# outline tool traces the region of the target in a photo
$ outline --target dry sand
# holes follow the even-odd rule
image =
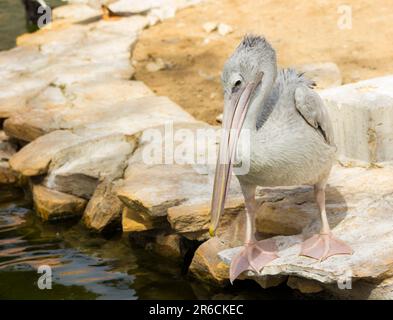
[[[235,48],[244,34],[248,33],[263,34],[277,50],[279,63],[282,67],[305,63],[333,61],[341,68],[344,83],[354,82],[363,79],[393,73],[393,0],[348,0],[344,2],[337,0],[267,0],[261,1],[225,0],[223,1],[207,1],[199,5],[178,12],[175,18],[164,22],[144,31],[136,47],[134,58],[136,62],[136,78],[143,81],[158,94],[168,96],[199,119],[215,124],[215,117],[222,111],[222,93],[220,85],[220,74],[225,60]],[[215,32],[208,34],[202,27],[205,22],[219,22],[229,24],[234,28],[234,32],[225,36],[220,36]],[[339,7],[344,3],[352,8],[352,29],[340,29],[337,24],[340,18]],[[160,57],[169,65],[166,69],[155,72],[147,72],[146,64]]]

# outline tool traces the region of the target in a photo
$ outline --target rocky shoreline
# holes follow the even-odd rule
[[[244,208],[238,184],[233,180],[224,218],[218,230],[218,237],[210,239],[207,232],[215,153],[210,161],[195,162],[218,147],[214,138],[201,145],[193,139],[176,139],[167,133],[169,123],[173,132],[197,137],[199,132],[211,131],[214,135],[218,128],[197,120],[168,98],[156,96],[146,85],[133,79],[132,52],[141,30],[173,16],[176,10],[197,1],[163,1],[161,6],[132,9],[118,6],[114,8],[132,13],[127,16],[99,20],[100,12],[83,4],[70,4],[55,9],[53,26],[18,38],[16,48],[0,53],[1,74],[0,115],[2,126],[0,133],[0,185],[22,186],[30,192],[37,214],[44,220],[60,222],[64,219],[77,218],[94,233],[121,230],[133,241],[143,238],[158,252],[171,257],[182,258],[197,247],[188,271],[199,279],[221,285],[228,284],[228,264],[238,245],[242,232],[241,224]],[[326,291],[341,298],[393,299],[393,182],[393,76],[380,78],[319,90],[333,118],[339,160],[331,175],[327,192],[328,217],[334,233],[352,246],[356,250],[352,257],[333,257],[321,263],[297,255],[300,240],[318,228],[317,210],[310,187],[258,189],[258,198],[261,204],[257,217],[257,228],[263,237],[276,236],[280,250],[280,258],[257,275],[250,272],[242,278],[255,279],[264,289],[285,282],[292,288],[307,293]],[[174,161],[146,163],[145,150],[161,150],[160,157],[166,156],[167,145],[172,145],[172,150],[183,150]],[[159,143],[151,137],[152,133],[164,138]],[[192,150],[193,162],[186,150]]]

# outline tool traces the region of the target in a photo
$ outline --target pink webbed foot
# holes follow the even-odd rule
[[[230,280],[231,284],[242,272],[249,270],[258,273],[266,265],[270,262],[278,258],[276,246],[274,240],[268,239],[248,244],[246,244],[244,249],[240,251],[237,255],[233,257],[230,267]]]
[[[349,255],[353,253],[352,248],[342,241],[333,237],[331,233],[327,234],[317,234],[308,239],[302,243],[302,247],[300,255],[310,257],[318,260],[323,261],[329,257],[336,255],[349,254]]]

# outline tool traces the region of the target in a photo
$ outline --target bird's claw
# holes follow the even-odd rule
[[[243,272],[248,270],[253,271],[256,273],[260,272],[262,268],[270,262],[278,258],[276,246],[274,240],[268,239],[252,243],[246,244],[244,248],[238,254],[234,256],[231,262],[230,269],[230,281],[231,283]]]
[[[322,261],[326,260],[330,256],[346,254],[352,254],[353,250],[344,242],[340,240],[335,238],[330,232],[326,234],[317,234],[303,242],[300,255],[310,257]]]

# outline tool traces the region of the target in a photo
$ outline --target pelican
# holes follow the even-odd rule
[[[243,271],[250,270],[259,273],[264,266],[278,257],[276,245],[272,239],[257,241],[255,234],[255,215],[257,208],[255,192],[257,186],[275,187],[280,186],[313,185],[321,220],[321,231],[302,243],[300,255],[316,259],[321,261],[331,256],[341,254],[352,254],[352,249],[342,241],[334,237],[330,230],[325,208],[325,189],[330,171],[335,158],[336,149],[333,139],[332,125],[325,107],[320,97],[313,89],[314,83],[292,69],[277,70],[276,56],[275,51],[264,37],[249,35],[244,38],[225,64],[222,74],[222,84],[224,91],[224,110],[221,140],[215,175],[211,208],[211,220],[210,233],[213,237],[223,211],[232,171],[248,161],[249,165],[247,172],[236,174],[244,197],[246,211],[244,248],[231,260],[230,271],[231,284]],[[248,143],[249,148],[242,148]]]

